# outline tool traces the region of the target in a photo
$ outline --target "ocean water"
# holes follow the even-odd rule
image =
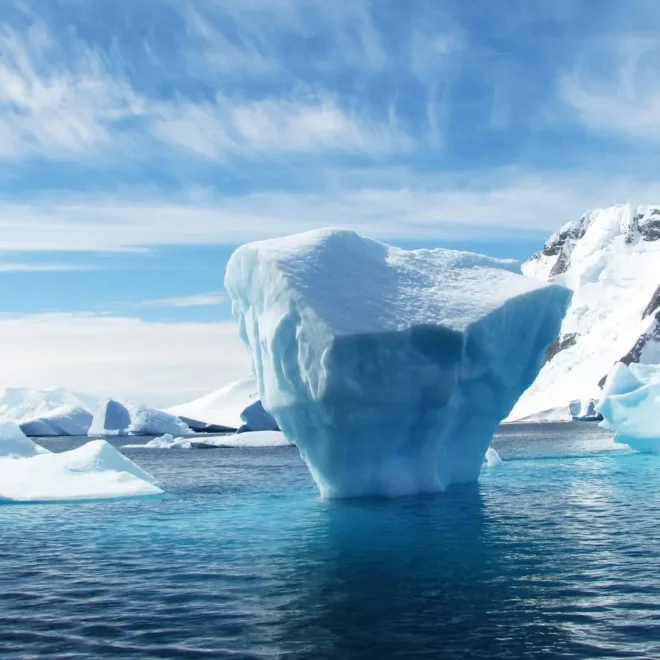
[[[134,500],[0,506],[0,658],[300,658],[319,659],[446,658],[660,658],[660,458],[623,450],[593,424],[508,426],[494,441],[504,465],[484,470],[479,484],[429,496],[395,500],[321,501],[295,449],[127,450],[127,454],[162,481],[168,495]],[[71,448],[82,440],[54,439],[43,442],[53,450]]]

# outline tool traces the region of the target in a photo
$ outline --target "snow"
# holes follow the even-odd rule
[[[497,451],[493,447],[489,447],[486,452],[485,457],[485,462],[488,467],[498,467],[502,465],[502,460]]]
[[[103,440],[92,441],[76,449],[60,453],[52,453],[32,442],[11,422],[0,423],[0,501],[26,502],[108,498],[158,494],[163,492],[154,478]]]
[[[212,447],[227,448],[262,448],[291,446],[291,442],[279,431],[257,431],[213,437],[196,438],[192,443],[193,447],[200,448]]]
[[[556,337],[571,294],[561,286],[548,286],[515,273],[515,263],[464,252],[439,249],[407,251],[364,238],[348,230],[328,229],[242,246],[230,257],[225,282],[242,338],[249,347],[262,401],[288,439],[297,445],[323,497],[383,495],[390,496],[441,490],[453,483],[476,480],[494,431],[539,371],[545,351]]]
[[[93,415],[87,409],[71,404],[65,404],[38,417],[20,422],[20,427],[27,436],[86,436],[92,423]]]
[[[238,429],[258,431],[263,430],[277,430],[277,424],[269,413],[265,412],[259,400],[258,387],[254,376],[248,376],[225,387],[188,403],[180,404],[167,409],[168,414],[209,424],[222,426],[234,430]]]
[[[36,444],[29,439],[15,422],[0,420],[0,459],[11,458],[28,458],[41,454],[50,453],[48,450]]]
[[[604,390],[605,394],[597,408],[603,417],[603,427],[616,431],[616,441],[643,452],[660,453],[660,365],[641,365],[635,364],[627,365],[619,363],[608,375]]]
[[[163,434],[165,435],[153,439],[143,444],[127,444],[122,446],[123,449],[190,449],[192,446],[189,438],[180,437],[176,438],[171,434]]]
[[[521,398],[508,419],[518,420],[543,411],[566,408],[574,401],[600,400],[601,394],[599,385],[613,364],[627,356],[626,361],[645,363],[660,363],[660,321],[653,306],[649,307],[660,284],[660,243],[650,229],[658,225],[659,211],[655,207],[623,205],[589,212],[579,221],[565,226],[547,242],[545,248],[522,266],[524,275],[567,286],[574,291],[572,303],[562,325],[560,341],[533,385]]]
[[[124,404],[108,398],[99,407],[95,414],[89,433],[91,435],[113,436],[134,435],[151,435],[170,434],[175,435],[190,435],[192,431],[187,424],[174,415],[139,404],[133,403]]]
[[[98,401],[93,397],[72,392],[63,388],[46,389],[18,388],[0,388],[0,418],[8,419],[16,421],[30,420],[42,417],[62,406],[68,405],[90,411],[95,410]]]

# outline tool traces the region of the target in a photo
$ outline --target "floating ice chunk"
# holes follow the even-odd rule
[[[243,432],[245,433],[213,437],[196,438],[190,442],[194,448],[208,448],[212,447],[233,448],[280,447],[287,446],[291,446],[292,443],[279,431],[258,431],[254,432]]]
[[[35,456],[41,454],[46,454],[50,453],[48,450],[38,445],[28,438],[14,421],[5,421],[0,419],[0,459],[7,458],[26,458]]]
[[[101,404],[95,415],[89,433],[91,435],[119,436],[128,435],[150,435],[171,434],[175,436],[188,435],[193,433],[187,424],[177,417],[169,413],[133,403],[123,404],[117,401],[109,399]]]
[[[502,464],[502,460],[497,451],[493,447],[489,447],[486,452],[485,458],[485,462],[488,467],[497,467]]]
[[[122,446],[123,449],[191,449],[191,442],[189,438],[180,437],[176,438],[171,434],[164,434],[163,436],[155,438],[143,444],[127,444]]]
[[[515,274],[516,265],[476,254],[439,249],[407,251],[366,239],[348,230],[328,229],[242,246],[230,259],[225,280],[242,338],[248,344],[263,404],[288,438],[297,445],[324,497],[382,495],[391,496],[440,490],[453,483],[476,480],[494,431],[541,368],[545,351],[555,339],[571,296],[562,286],[548,285]]]
[[[660,365],[643,365],[635,364],[627,365],[620,363],[610,371],[604,387],[604,395],[596,408],[603,417],[603,427],[616,431],[616,441],[625,444],[639,451],[647,453],[660,453]]]
[[[0,457],[0,499],[19,502],[111,498],[158,494],[163,492],[154,478],[131,461],[104,440],[94,440],[74,450],[58,453],[48,453],[18,458]]]
[[[259,399],[258,386],[252,375],[232,383],[221,389],[190,402],[170,407],[167,412],[185,420],[190,419],[194,422],[223,427],[232,430],[240,429],[253,431],[270,430],[277,430],[277,424],[271,415],[264,410]],[[193,425],[194,430],[206,430]]]
[[[23,421],[19,424],[24,433],[29,436],[87,436],[94,416],[87,409],[74,405],[63,405],[39,417]]]

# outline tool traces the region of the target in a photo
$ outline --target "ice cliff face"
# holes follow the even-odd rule
[[[556,337],[571,294],[563,287],[545,285],[517,274],[515,264],[474,254],[444,250],[406,251],[367,239],[347,230],[328,229],[244,246],[236,251],[228,264],[225,282],[242,337],[249,347],[263,405],[275,418],[285,435],[297,445],[322,494],[329,497],[395,495],[434,491],[477,478],[494,431],[538,373],[546,351]]]
[[[546,363],[534,384],[520,399],[509,419],[517,419],[552,409],[567,410],[573,401],[573,408],[588,409],[590,401],[598,401],[607,373],[615,362],[651,364],[660,362],[660,207],[622,205],[588,212],[578,221],[566,224],[547,241],[543,249],[521,267],[524,274],[544,281],[562,284],[573,290],[573,301],[563,323],[560,336],[546,354]]]

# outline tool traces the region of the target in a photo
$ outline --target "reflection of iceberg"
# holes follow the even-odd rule
[[[114,400],[108,399],[101,404],[95,414],[89,433],[91,435],[117,436],[132,435],[159,435],[168,433],[175,436],[191,434],[191,430],[187,424],[174,415],[138,404],[129,403],[123,404]]]
[[[14,425],[3,423],[0,427],[0,501],[5,500],[20,502],[107,498],[157,494],[163,492],[154,478],[103,440],[91,441],[76,449],[60,453],[52,453],[32,442]]]
[[[647,453],[660,453],[660,365],[649,365],[617,363],[609,373],[603,389],[603,397],[597,407],[598,412],[603,416],[602,426],[617,432],[616,440],[639,451]]]
[[[494,431],[539,371],[545,351],[556,337],[571,294],[567,290],[516,275],[514,264],[474,254],[443,250],[406,251],[363,238],[351,231],[330,229],[243,246],[234,253],[227,267],[226,284],[244,341],[249,345],[264,407],[271,412],[288,438],[297,444],[323,496],[395,495],[440,490],[452,483],[476,480]]]

